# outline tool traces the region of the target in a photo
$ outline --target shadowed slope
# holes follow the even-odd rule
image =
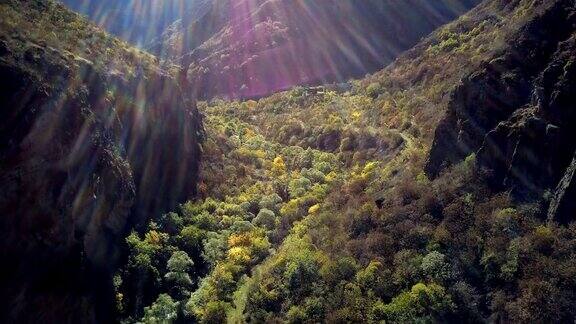
[[[185,98],[168,71],[159,68],[151,56],[137,51],[97,29],[53,1],[29,1],[3,1],[0,6],[0,171],[2,182],[0,193],[0,228],[3,234],[0,240],[0,255],[9,266],[3,269],[0,294],[7,302],[2,304],[2,320],[9,322],[71,322],[94,321],[109,322],[114,320],[114,299],[111,276],[122,253],[121,244],[128,230],[194,195],[200,155],[199,145],[201,125],[194,103]]]

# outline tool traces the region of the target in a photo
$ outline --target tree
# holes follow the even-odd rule
[[[421,266],[422,256],[413,250],[401,250],[395,254],[394,259],[394,270],[393,277],[395,284],[403,286],[410,285],[417,283],[422,273]]]
[[[268,209],[264,208],[259,211],[258,215],[254,218],[253,223],[256,226],[263,227],[267,229],[268,230],[273,230],[276,226],[276,216],[274,212]]]
[[[284,161],[282,157],[280,155],[273,160],[272,166],[272,170],[273,174],[278,176],[283,175],[286,171],[286,166]]]
[[[366,94],[371,97],[376,99],[382,90],[381,86],[379,83],[375,82],[370,84],[369,84],[367,88],[366,89]]]
[[[174,235],[178,233],[182,228],[183,224],[183,220],[181,216],[176,213],[172,212],[165,214],[161,217],[159,221],[160,225],[165,232],[171,235]]]
[[[332,284],[336,284],[342,281],[349,281],[354,278],[358,269],[358,266],[353,258],[349,257],[343,257],[336,260],[325,263],[321,271],[322,277],[328,282]]]
[[[165,276],[166,281],[170,284],[179,296],[183,297],[189,294],[189,289],[193,282],[192,281],[188,272],[190,271],[194,264],[193,262],[186,252],[182,251],[175,251],[170,258],[167,264],[167,267],[169,271]]]
[[[320,267],[319,263],[315,258],[313,254],[308,251],[301,251],[290,261],[286,265],[283,275],[283,281],[293,297],[296,300],[306,297],[312,288],[312,283],[313,283],[320,279]]]
[[[227,248],[228,247],[227,240],[225,233],[220,233],[210,232],[204,245],[204,250],[202,254],[205,261],[209,264],[213,266],[217,263],[217,261],[222,259],[225,257]]]
[[[427,285],[423,283],[418,283],[412,287],[410,291],[404,292],[396,297],[389,303],[379,308],[377,315],[378,319],[393,322],[435,322],[440,321],[455,310],[451,297],[442,286],[432,283]]]
[[[286,315],[287,321],[289,323],[305,323],[307,319],[307,315],[305,311],[301,308],[298,306],[291,306]]]
[[[150,230],[142,240],[136,232],[132,232],[126,239],[129,250],[129,256],[125,274],[124,284],[128,286],[127,291],[134,291],[134,298],[128,301],[127,308],[129,312],[133,311],[140,312],[145,305],[145,299],[149,298],[156,295],[156,289],[161,277],[161,267],[160,260],[165,260],[169,258],[165,253],[170,250],[164,245],[168,236],[155,230]]]
[[[390,274],[390,270],[384,267],[381,262],[377,261],[371,261],[366,268],[359,271],[356,275],[356,281],[363,290],[366,293],[371,291],[375,293],[377,297],[383,298],[388,297],[393,289],[391,280],[389,280]]]
[[[215,324],[226,323],[227,317],[227,312],[230,308],[230,304],[220,301],[211,301],[206,305],[206,309],[203,317],[200,322],[203,323],[213,323]]]
[[[445,255],[441,253],[436,251],[432,251],[425,256],[422,260],[421,268],[423,272],[423,274],[434,280],[445,281],[452,279],[454,275],[451,265],[446,261]]]
[[[178,244],[184,251],[188,253],[194,257],[198,256],[202,250],[202,242],[206,236],[206,232],[198,227],[194,225],[190,225],[183,228],[180,233],[176,238]]]
[[[301,178],[294,179],[290,181],[288,188],[289,193],[291,198],[297,198],[302,196],[309,190],[312,185],[311,181],[308,179],[304,177],[299,177]]]
[[[277,194],[273,194],[266,196],[262,197],[262,198],[259,203],[259,207],[262,209],[268,209],[272,211],[278,212],[279,207],[277,206],[282,202],[282,198]]]
[[[168,324],[173,323],[177,316],[178,302],[175,302],[169,295],[165,294],[161,294],[153,304],[149,307],[144,307],[144,316],[142,320],[144,323],[157,324]]]
[[[313,182],[318,183],[323,183],[325,179],[325,174],[319,170],[315,169],[302,169],[301,174],[308,179],[309,179]]]

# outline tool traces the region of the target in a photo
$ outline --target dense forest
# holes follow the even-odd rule
[[[0,307],[0,319],[9,322],[236,323],[432,323],[443,322],[562,323],[576,320],[576,29],[576,3],[572,0],[503,0],[461,1],[458,18],[447,15],[426,28],[431,34],[380,62],[379,70],[364,77],[314,85],[295,81],[288,90],[258,96],[223,93],[197,97],[206,86],[219,87],[214,83],[200,84],[194,67],[207,60],[184,56],[159,58],[114,38],[52,0],[0,0],[0,172],[1,254],[6,262],[0,292],[7,302]],[[210,44],[232,55],[229,43]],[[420,0],[405,3],[421,7]],[[405,30],[415,21],[406,19]]]

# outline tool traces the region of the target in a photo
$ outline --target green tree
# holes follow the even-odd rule
[[[369,84],[367,88],[366,89],[366,94],[371,97],[376,99],[382,90],[382,88],[380,84],[376,82]]]
[[[393,289],[393,284],[389,278],[391,274],[390,270],[384,267],[380,261],[371,261],[366,268],[359,271],[356,275],[356,281],[365,293],[374,292],[379,298],[385,298],[389,297]]]
[[[169,295],[165,294],[161,294],[153,304],[149,307],[144,307],[144,316],[141,322],[152,324],[169,324],[174,322],[177,317],[178,311],[178,302],[175,302]]]
[[[292,296],[296,299],[300,299],[306,296],[310,291],[313,283],[320,279],[320,264],[315,258],[313,254],[308,251],[300,251],[291,261],[287,263],[283,275],[283,282],[289,290]]]
[[[263,227],[267,229],[268,230],[272,230],[275,228],[276,224],[276,216],[274,212],[268,209],[264,208],[259,211],[259,212],[252,222],[256,226]]]
[[[303,196],[310,188],[312,185],[311,181],[307,178],[303,177],[299,177],[301,178],[294,179],[290,181],[288,188],[289,193],[291,197],[291,198],[295,198]]]
[[[286,315],[287,321],[289,323],[305,323],[307,319],[307,315],[305,311],[301,308],[298,306],[291,306]]]
[[[433,322],[442,321],[446,316],[454,311],[455,307],[450,296],[443,287],[434,283],[427,284],[419,283],[412,287],[410,291],[404,292],[397,296],[388,304],[382,306],[376,311],[378,319],[394,322]]]
[[[215,324],[226,323],[227,317],[227,312],[230,308],[230,304],[220,301],[211,301],[206,305],[206,309],[203,317],[200,322],[203,323],[211,323]]]
[[[215,266],[217,262],[225,257],[228,245],[227,240],[227,236],[225,232],[218,233],[214,232],[210,232],[207,236],[204,247],[202,255],[205,261],[210,265]]]
[[[281,197],[277,194],[273,194],[262,197],[262,198],[259,203],[259,207],[262,209],[268,209],[277,212],[279,211],[279,205],[282,201]]]
[[[159,222],[162,229],[167,233],[171,235],[174,235],[178,233],[182,228],[184,223],[182,217],[176,213],[172,212],[165,214],[160,218]]]
[[[194,257],[198,257],[202,250],[202,242],[206,236],[206,232],[198,227],[194,225],[190,225],[183,228],[180,233],[176,238],[177,244],[186,252]]]
[[[145,235],[143,240],[136,232],[132,232],[126,239],[129,250],[129,257],[124,280],[125,284],[132,287],[127,289],[134,291],[134,298],[129,309],[138,312],[145,306],[144,302],[145,298],[149,298],[151,294],[155,294],[155,287],[160,282],[161,274],[161,269],[160,260],[165,260],[168,258],[164,253],[170,253],[169,245],[166,247],[167,235],[155,230],[150,230]]]
[[[451,265],[447,261],[445,255],[441,253],[436,251],[432,251],[425,256],[422,260],[421,267],[423,274],[427,276],[431,279],[442,281],[446,281],[452,279],[454,275]]]
[[[190,293],[188,289],[190,288],[193,282],[190,277],[189,273],[194,264],[193,262],[186,252],[182,251],[175,251],[170,258],[167,264],[167,268],[169,271],[165,276],[166,281],[170,284],[180,297],[184,297]]]

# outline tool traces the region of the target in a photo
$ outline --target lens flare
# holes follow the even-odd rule
[[[183,66],[193,88],[188,90],[206,99],[216,95],[232,98],[244,98],[259,97],[295,86],[341,82],[373,72],[392,62],[398,55],[439,26],[458,16],[478,2],[474,0],[466,1],[443,0],[434,2],[423,0],[398,1],[308,0],[205,0],[91,1],[63,0],[67,5],[80,12],[89,14],[92,20],[113,33],[147,50],[163,59],[172,61]]]

